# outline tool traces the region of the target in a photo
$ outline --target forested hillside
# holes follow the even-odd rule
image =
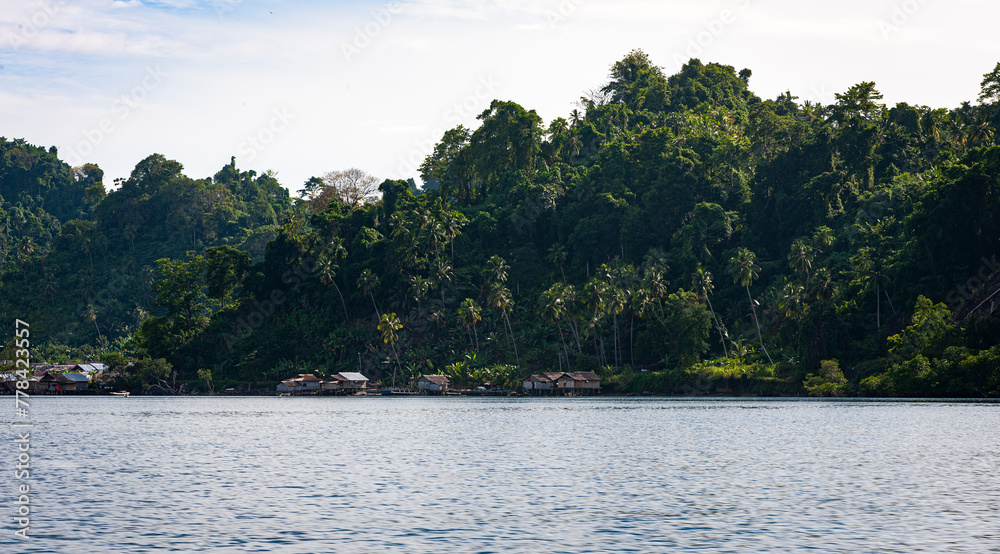
[[[5,317],[30,321],[37,338],[46,341],[39,357],[100,357],[103,351],[124,348],[128,339],[149,314],[158,258],[184,258],[187,251],[199,251],[216,246],[242,249],[250,255],[261,257],[266,243],[276,235],[279,216],[292,208],[288,193],[272,176],[238,171],[233,163],[224,167],[211,179],[194,180],[182,175],[182,165],[155,154],[140,162],[129,177],[112,192],[106,193],[101,169],[92,164],[73,169],[58,160],[54,148],[47,151],[17,141],[1,141],[0,246],[3,254],[1,308]]]
[[[153,155],[138,164],[130,177],[106,195],[98,167],[69,168],[50,152],[19,142],[2,141],[0,244],[4,254],[0,300],[4,317],[29,319],[42,356],[55,357],[85,352],[107,359],[136,386],[173,387],[178,379],[265,385],[305,372],[362,371],[374,379],[411,383],[422,373],[447,373],[460,385],[515,385],[528,373],[553,370],[596,371],[605,389],[626,392],[980,397],[1000,395],[1000,261],[1000,152],[994,132],[1000,123],[1000,64],[983,78],[980,98],[953,109],[883,103],[875,83],[862,81],[823,106],[786,94],[765,101],[751,93],[752,71],[692,60],[676,75],[667,76],[642,52],[636,50],[612,66],[608,83],[585,95],[569,115],[546,123],[533,111],[510,101],[493,101],[474,127],[449,130],[420,169],[424,188],[402,181],[383,181],[376,191],[362,171],[310,179],[294,204],[272,175],[238,171],[233,163],[202,181],[183,176],[181,164]]]

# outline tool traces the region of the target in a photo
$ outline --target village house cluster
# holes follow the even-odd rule
[[[278,384],[276,389],[279,394],[319,394],[323,393],[344,394],[365,394],[370,390],[368,386],[369,379],[359,372],[342,372],[322,379],[314,374],[299,374],[296,378],[285,380]],[[450,383],[447,377],[443,375],[423,375],[418,382],[418,390],[425,394],[442,394],[449,391]]]
[[[535,374],[525,379],[523,383],[523,389],[526,394],[537,395],[561,395],[565,396],[594,395],[599,394],[601,389],[599,376],[591,372],[546,372],[548,373]]]
[[[44,364],[40,363],[32,364],[32,371],[31,376],[28,380],[27,392],[42,393],[78,393],[90,391],[94,377],[105,371],[106,367],[103,363],[95,362],[75,362],[66,364]],[[17,378],[13,373],[0,375],[4,388],[10,391],[14,391]]]
[[[360,373],[354,372],[344,372],[324,378],[320,378],[313,374],[299,374],[297,378],[285,380],[277,385],[277,392],[287,394],[329,392],[333,393],[354,394],[367,390],[369,379]]]
[[[529,395],[579,396],[601,394],[601,381],[599,376],[591,372],[549,372],[533,375],[523,380],[523,393]],[[283,381],[277,385],[277,393],[282,394],[321,394],[325,393],[344,394],[367,394],[369,380],[361,373],[339,373],[325,378],[320,378],[313,374],[300,374],[295,378]],[[417,382],[417,393],[426,395],[463,394],[476,395],[500,392],[506,394],[512,391],[500,390],[491,390],[482,386],[469,390],[454,390],[447,375],[422,375]]]

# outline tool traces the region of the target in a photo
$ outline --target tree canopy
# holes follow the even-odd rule
[[[118,188],[106,188],[98,166],[68,167],[54,151],[0,138],[0,299],[4,311],[32,321],[33,336],[47,336],[39,355],[57,358],[75,352],[142,359],[138,374],[166,387],[165,367],[173,367],[177,378],[221,389],[228,383],[265,384],[300,373],[362,370],[384,383],[412,383],[422,373],[450,372],[464,383],[514,383],[530,373],[562,367],[599,372],[610,391],[989,396],[1000,395],[1000,326],[995,308],[1000,282],[1000,152],[994,132],[1000,120],[1000,66],[984,76],[979,102],[946,109],[900,103],[886,107],[875,83],[863,81],[838,94],[831,106],[800,100],[789,92],[764,100],[749,90],[751,71],[693,59],[669,77],[643,52],[635,49],[610,67],[606,82],[585,94],[570,112],[549,122],[514,101],[494,100],[472,126],[449,129],[420,167],[421,189],[411,181],[380,180],[357,168],[313,177],[294,202],[274,174],[239,170],[234,158],[212,177],[190,179],[181,164],[156,153],[140,161]]]

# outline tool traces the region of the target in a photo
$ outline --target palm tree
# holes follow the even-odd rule
[[[350,319],[342,293],[337,284],[335,278],[338,267],[332,260],[327,258],[328,259],[321,259],[317,266],[317,272],[322,282],[326,285],[333,284],[338,293],[341,301],[345,316],[345,320],[349,323]]]
[[[663,277],[668,268],[666,252],[659,248],[652,248],[646,255],[643,262],[644,272],[644,276],[654,299],[657,299],[665,296],[669,282],[665,281]]]
[[[390,313],[380,315],[380,322],[377,329],[381,332],[383,343],[390,345],[394,356],[397,362],[398,370],[403,371],[395,348],[395,344],[399,338],[397,333],[403,326],[397,317],[395,313]],[[394,390],[395,387],[396,369],[394,368],[392,386]]]
[[[803,286],[789,282],[780,290],[780,297],[778,301],[778,307],[784,310],[786,317],[791,317],[798,320],[804,313],[805,290]]]
[[[594,276],[585,284],[585,291],[589,298],[593,306],[593,314],[587,321],[586,329],[593,334],[595,351],[602,365],[606,365],[606,357],[604,353],[604,347],[603,322],[608,312],[606,303],[607,299],[607,286],[598,276]]]
[[[478,333],[475,325],[481,320],[481,309],[472,298],[466,298],[460,305],[458,309],[458,315],[460,323],[468,328],[471,328],[470,339],[474,333],[475,341],[474,347],[477,353],[479,352]]]
[[[808,288],[810,283],[810,274],[811,266],[815,256],[813,249],[801,238],[794,241],[791,246],[791,250],[788,256],[789,268],[806,275],[806,288]]]
[[[881,305],[880,301],[881,285],[884,278],[881,262],[877,259],[877,254],[874,248],[865,246],[859,249],[858,253],[850,259],[855,277],[852,284],[856,283],[865,291],[873,290],[876,297],[876,313],[877,331],[881,330]]]
[[[443,260],[439,260],[436,265],[432,276],[433,284],[440,289],[441,296],[442,310],[445,310],[445,284],[452,282],[454,274],[453,275],[452,266]]]
[[[520,368],[519,356],[516,341],[508,315],[508,310],[513,307],[513,302],[509,290],[499,282],[492,284],[488,297],[488,304],[493,308],[501,310],[506,327],[514,350],[516,363]]]
[[[51,277],[46,280],[44,291],[46,295],[50,297],[50,302],[54,307],[54,298],[60,290],[59,283],[53,278]]]
[[[699,267],[693,277],[695,289],[704,297],[709,307],[716,325],[724,350],[725,357],[728,358],[728,350],[726,346],[725,334],[722,326],[714,310],[709,297],[710,293],[714,290],[714,286],[712,282],[712,274]]]
[[[623,356],[621,350],[621,344],[618,317],[624,310],[625,306],[625,300],[628,296],[627,292],[612,283],[608,288],[608,295],[606,305],[613,317],[614,337],[614,342],[616,363],[620,366],[623,364]]]
[[[567,258],[567,250],[560,244],[555,244],[548,250],[548,261],[559,267],[560,271],[561,271],[563,283],[566,283],[567,281],[564,271],[564,265]]]
[[[98,333],[99,341],[101,340],[102,336],[99,327],[96,322],[97,317],[97,313],[93,306],[93,305],[88,304],[84,317],[89,321],[93,322]]]
[[[577,294],[576,290],[572,284],[563,285],[561,292],[563,308],[562,313],[565,321],[568,327],[572,332],[579,352],[583,352],[579,333],[576,322],[573,320],[578,319],[577,315]]]
[[[24,238],[19,247],[17,254],[18,259],[21,264],[22,271],[26,287],[28,286],[28,280],[27,275],[28,263],[35,251],[31,237]]]
[[[488,259],[486,266],[483,271],[484,275],[489,283],[505,283],[507,280],[507,271],[509,270],[509,266],[504,259],[496,255],[495,255]]]
[[[411,286],[411,296],[418,302],[418,316],[420,315],[421,309],[421,300],[427,296],[430,288],[430,284],[428,280],[420,276],[412,276],[410,280]]]
[[[365,294],[370,296],[378,318],[381,318],[378,308],[373,295],[373,290],[379,286],[379,279],[370,269],[366,268],[359,277],[357,281],[358,286]]]
[[[448,212],[446,211],[441,214],[442,225],[443,223],[446,238],[449,242],[451,253],[451,262],[454,263],[454,240],[460,233],[462,228],[468,221],[466,217],[459,212]]]
[[[581,113],[578,109],[574,108],[570,114],[570,120],[572,128],[577,127],[583,119],[583,115]]]
[[[818,300],[832,300],[833,296],[835,292],[833,286],[833,279],[830,271],[826,268],[821,268],[816,272],[817,282],[814,288],[815,290],[815,295]]]
[[[565,309],[564,300],[561,288],[557,284],[551,286],[549,289],[543,292],[541,297],[543,312],[543,316],[555,325],[563,346],[567,364],[567,369],[570,369],[568,350],[559,320],[564,314]]]
[[[767,356],[773,368],[774,364],[769,355],[763,342],[755,307],[755,302],[750,292],[750,286],[754,280],[758,277],[760,268],[755,263],[755,254],[745,247],[741,247],[737,252],[737,255],[730,259],[729,273],[734,277],[734,283],[738,282],[745,287],[747,292],[753,314],[759,341],[762,348]]]
[[[580,137],[579,132],[575,131],[570,134],[568,143],[569,149],[570,159],[567,161],[573,161],[571,160],[579,155],[582,148],[582,141]]]
[[[497,255],[493,255],[487,262],[483,272],[489,287],[487,302],[490,307],[501,310],[510,338],[514,351],[517,364],[520,368],[519,356],[516,341],[508,315],[508,310],[514,307],[510,292],[504,285],[507,280],[509,266],[504,259]]]

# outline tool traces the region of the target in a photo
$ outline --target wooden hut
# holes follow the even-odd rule
[[[449,379],[444,375],[422,375],[418,381],[418,389],[424,394],[442,394],[448,391],[450,384]]]

